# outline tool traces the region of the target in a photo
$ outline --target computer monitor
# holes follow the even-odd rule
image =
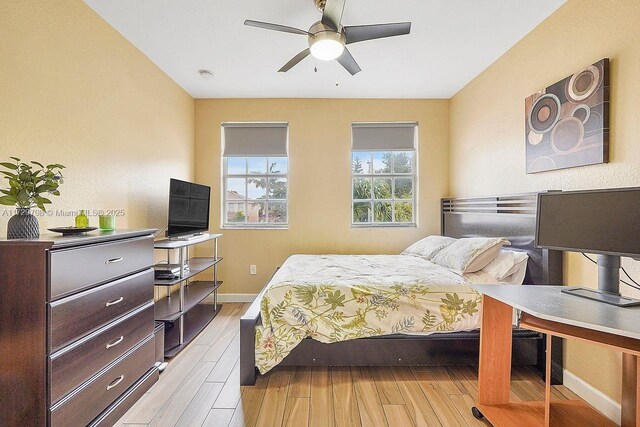
[[[616,305],[639,305],[640,301],[619,297],[619,284],[620,256],[640,259],[640,187],[627,188],[607,189],[583,191],[551,192],[540,193],[538,197],[536,237],[536,246],[545,249],[592,253],[598,254],[599,290],[581,288],[566,290],[570,293]]]

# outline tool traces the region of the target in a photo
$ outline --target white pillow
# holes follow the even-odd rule
[[[524,266],[526,272],[526,264],[529,256],[523,252],[502,249],[497,255],[489,264],[485,266],[482,270],[488,273],[501,282],[508,277],[520,271],[523,266]]]
[[[433,262],[442,266],[448,268],[461,274],[466,273],[472,273],[480,270],[488,264],[496,257],[503,245],[511,243],[502,238],[479,238],[462,238],[456,240],[444,248],[433,258]]]
[[[522,262],[516,265],[516,271],[504,278],[501,282],[502,283],[513,285],[522,285],[524,281],[526,275],[527,267],[527,262]]]
[[[431,260],[439,252],[457,239],[443,236],[432,235],[422,239],[413,244],[400,254],[405,255],[409,255],[421,257],[427,260]]]

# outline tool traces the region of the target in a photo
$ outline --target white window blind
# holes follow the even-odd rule
[[[404,122],[400,123],[356,123],[352,124],[352,151],[411,151],[415,150],[415,144],[417,123],[413,122]]]
[[[288,123],[223,123],[224,141],[224,146],[223,155],[226,157],[287,157]]]

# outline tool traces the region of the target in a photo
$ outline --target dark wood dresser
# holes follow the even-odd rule
[[[153,237],[155,230],[123,230],[107,233],[92,233],[75,237],[45,236],[35,240],[0,240],[0,424],[14,426],[80,426],[91,425],[110,426],[158,380],[158,370],[156,364],[154,333],[154,272]]]

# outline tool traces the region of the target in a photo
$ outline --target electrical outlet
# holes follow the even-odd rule
[[[252,275],[256,275],[257,273],[257,269],[256,265],[250,265],[250,274]]]

